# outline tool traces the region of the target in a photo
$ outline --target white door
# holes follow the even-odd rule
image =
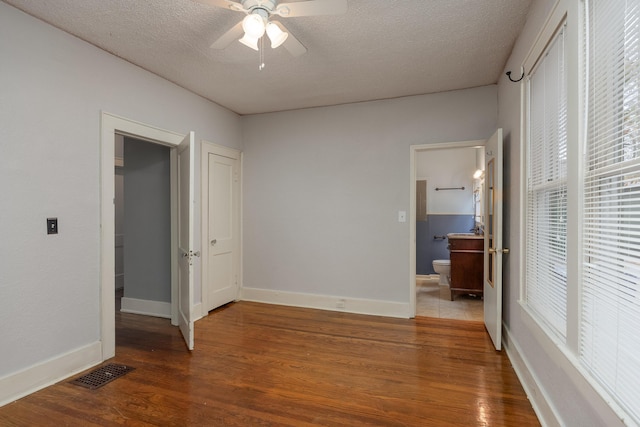
[[[207,178],[203,185],[203,203],[206,203],[203,214],[207,249],[203,254],[205,263],[203,274],[204,278],[203,293],[205,297],[205,310],[209,311],[237,299],[238,292],[240,248],[239,181],[239,152],[234,150],[208,143],[203,143],[202,150],[202,169]]]
[[[194,284],[193,269],[193,257],[200,255],[193,249],[194,235],[193,221],[195,196],[194,191],[194,163],[195,159],[194,146],[194,133],[190,132],[178,147],[178,254],[179,258],[178,287],[178,324],[189,350],[194,350],[194,324],[192,312]]]
[[[486,328],[492,340],[496,350],[501,350],[502,305],[502,256],[509,251],[502,247],[502,218],[503,196],[503,148],[502,129],[498,129],[485,145],[485,176],[483,197],[484,201],[484,222],[485,226],[484,239],[484,320]]]

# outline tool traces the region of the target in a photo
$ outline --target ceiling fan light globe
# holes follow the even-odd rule
[[[254,50],[259,51],[258,43],[259,37],[252,37],[249,35],[245,33],[245,34],[240,40],[239,38],[239,42],[250,48]]]
[[[256,40],[263,36],[265,32],[265,24],[264,20],[260,15],[256,14],[251,14],[246,16],[243,20],[242,27],[245,33],[245,36],[250,36]]]
[[[274,49],[278,47],[283,44],[286,40],[289,34],[283,31],[273,22],[268,23],[266,28],[266,32],[268,36],[271,41],[271,47]]]

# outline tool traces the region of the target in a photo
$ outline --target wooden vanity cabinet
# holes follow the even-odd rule
[[[473,294],[482,296],[483,292],[483,263],[484,239],[475,237],[463,237],[461,238],[449,237],[450,263],[450,279],[451,299],[453,302],[455,294]]]

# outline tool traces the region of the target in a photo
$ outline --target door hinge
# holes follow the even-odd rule
[[[200,257],[200,251],[194,251],[190,250],[189,252],[183,252],[182,255],[183,258],[187,258],[187,263],[188,261],[189,265],[193,265],[193,258],[196,257]]]

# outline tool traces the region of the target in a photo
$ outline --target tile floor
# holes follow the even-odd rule
[[[417,294],[416,303],[416,316],[454,319],[476,321],[483,321],[483,300],[479,297],[468,295],[456,295],[455,300],[450,301],[450,289],[446,286],[440,286],[437,275],[431,276],[419,276],[416,281],[416,290]]]

